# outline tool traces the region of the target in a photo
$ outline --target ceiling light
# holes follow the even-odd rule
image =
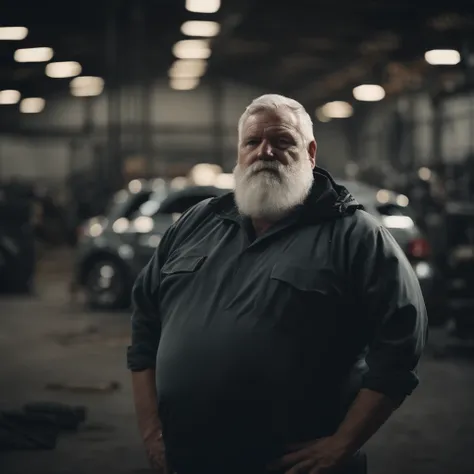
[[[321,122],[326,123],[332,120],[331,119],[331,118],[326,116],[323,111],[321,106],[316,110],[315,114],[317,119]]]
[[[184,59],[208,59],[212,53],[206,40],[183,40],[176,43],[173,47],[173,53],[177,58]]]
[[[3,90],[1,91],[0,92],[0,105],[12,105],[18,103],[21,97],[21,95],[19,91],[15,90]]]
[[[199,84],[199,78],[195,78],[189,77],[191,78],[171,78],[170,81],[170,87],[175,90],[178,90],[182,91],[187,90],[192,90],[196,88]]]
[[[73,79],[70,83],[70,87],[72,95],[78,97],[89,97],[96,96],[100,95],[103,91],[104,87],[104,81],[102,78],[93,76],[80,76]]]
[[[198,13],[216,13],[220,8],[221,4],[221,0],[186,0],[186,9],[191,12]]]
[[[322,113],[328,118],[347,118],[353,115],[353,108],[349,103],[341,101],[333,101],[335,102],[330,102],[326,104],[322,107]]]
[[[20,112],[23,113],[40,113],[45,107],[45,100],[42,98],[33,97],[31,98],[26,98],[21,101],[20,106]]]
[[[15,51],[14,56],[15,61],[20,62],[47,62],[51,60],[54,54],[53,50],[48,47],[40,47],[36,48],[29,48],[19,49]]]
[[[64,62],[54,62],[47,64],[45,71],[46,75],[51,78],[67,78],[77,76],[82,72],[82,67],[78,62],[70,61]]]
[[[28,29],[24,27],[0,27],[0,40],[21,40],[25,39],[28,34]]]
[[[382,86],[373,84],[365,84],[355,87],[353,90],[353,95],[355,99],[359,101],[374,102],[382,100],[386,94],[384,89]]]
[[[185,35],[189,36],[204,37],[213,37],[217,35],[220,31],[220,27],[219,23],[210,21],[187,21],[181,25],[181,32]]]
[[[207,63],[205,60],[195,59],[182,59],[174,62],[169,71],[169,76],[175,78],[201,77],[205,72],[207,67]]]
[[[447,49],[441,49],[437,50],[430,50],[425,53],[425,61],[431,65],[454,65],[458,64],[461,60],[461,55],[457,50]]]

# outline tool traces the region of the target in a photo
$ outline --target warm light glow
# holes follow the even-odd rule
[[[428,181],[431,179],[432,173],[430,169],[425,167],[423,167],[418,170],[418,175],[420,179],[424,181]]]
[[[53,50],[48,47],[40,47],[36,48],[29,48],[19,49],[15,51],[14,56],[15,61],[20,62],[47,62],[51,60],[54,54]]]
[[[208,59],[212,53],[206,40],[183,40],[176,43],[173,47],[173,53],[175,57],[182,59]]]
[[[87,76],[80,76],[73,79],[70,84],[71,92],[73,96],[80,97],[88,97],[97,96],[101,94],[104,88],[104,81],[101,77]]]
[[[28,34],[28,29],[24,27],[0,27],[0,40],[11,40],[9,41],[17,40],[21,40],[25,39]]]
[[[19,91],[15,90],[3,90],[1,91],[0,92],[0,105],[11,105],[16,104],[20,101],[21,95]]]
[[[216,13],[220,8],[221,4],[221,0],[186,0],[186,9],[191,12],[198,13]]]
[[[42,98],[33,97],[31,98],[26,98],[21,101],[20,106],[20,112],[23,113],[40,113],[45,107],[45,100]]]
[[[376,199],[379,203],[384,204],[388,203],[390,200],[390,195],[389,191],[382,189],[378,191],[376,195]]]
[[[320,107],[316,110],[315,114],[317,119],[321,122],[326,123],[332,120],[331,119],[331,118],[325,115],[322,107]]]
[[[51,78],[67,78],[77,76],[82,72],[82,67],[78,62],[70,61],[66,61],[64,62],[56,62],[50,63],[46,66],[45,71],[46,75]]]
[[[235,186],[235,179],[233,173],[220,173],[215,179],[214,186],[221,189],[233,189]]]
[[[322,113],[328,118],[347,118],[353,115],[353,108],[349,103],[341,101],[333,101],[335,102],[330,102],[326,104],[322,107]]]
[[[180,78],[201,77],[205,72],[207,68],[207,63],[205,60],[195,59],[197,60],[189,59],[182,59],[174,62],[169,71],[169,76],[173,78]]]
[[[212,37],[217,36],[220,30],[220,26],[217,22],[207,21],[187,21],[181,25],[181,32],[185,35],[189,36],[204,37]]]
[[[175,90],[179,90],[181,91],[188,90],[192,90],[196,88],[199,84],[199,78],[194,77],[190,77],[188,78],[171,78],[170,81],[170,87]]]
[[[406,195],[400,194],[402,195],[398,195],[396,199],[397,204],[402,207],[407,207],[409,204],[409,199]]]
[[[384,89],[382,86],[373,84],[365,84],[355,87],[353,90],[353,95],[356,100],[361,101],[374,102],[382,100],[386,94]]]
[[[454,65],[458,64],[461,60],[461,55],[457,50],[447,49],[439,50],[430,50],[425,53],[425,61],[431,65]]]

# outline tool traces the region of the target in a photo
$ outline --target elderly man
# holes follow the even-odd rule
[[[327,172],[316,166],[316,146],[311,119],[299,102],[277,95],[265,95],[252,102],[240,119],[235,193],[205,201],[190,209],[166,232],[156,253],[136,281],[133,293],[135,308],[132,320],[132,342],[128,352],[128,365],[133,374],[133,387],[139,426],[150,460],[157,471],[184,474],[261,474],[265,472],[354,474],[366,472],[365,458],[360,449],[419,383],[415,371],[425,343],[427,327],[426,312],[419,284],[404,254],[387,230],[366,213],[344,187],[338,186]]]

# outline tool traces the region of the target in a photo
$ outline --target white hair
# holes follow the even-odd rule
[[[250,116],[262,111],[272,110],[273,111],[284,108],[289,110],[295,114],[298,118],[300,131],[306,143],[309,143],[314,140],[313,123],[310,116],[303,106],[303,105],[293,99],[277,94],[265,94],[253,100],[241,116],[238,123],[238,132],[239,142],[241,141],[243,124]]]

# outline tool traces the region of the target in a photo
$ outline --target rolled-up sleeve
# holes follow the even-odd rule
[[[156,364],[156,358],[161,332],[161,323],[159,301],[159,294],[161,268],[166,257],[167,243],[171,229],[169,229],[167,233],[163,236],[162,241],[149,262],[141,272],[135,282],[132,292],[132,303],[133,311],[131,321],[131,344],[127,350],[127,365],[130,371],[141,371],[154,368]]]
[[[361,297],[362,306],[369,319],[370,335],[366,360],[368,369],[363,380],[363,387],[386,395],[399,402],[412,393],[419,383],[416,369],[424,348],[427,335],[427,314],[422,292],[417,278],[406,256],[389,231],[382,227],[377,227],[364,244],[364,251],[358,256],[362,259],[360,267]]]

